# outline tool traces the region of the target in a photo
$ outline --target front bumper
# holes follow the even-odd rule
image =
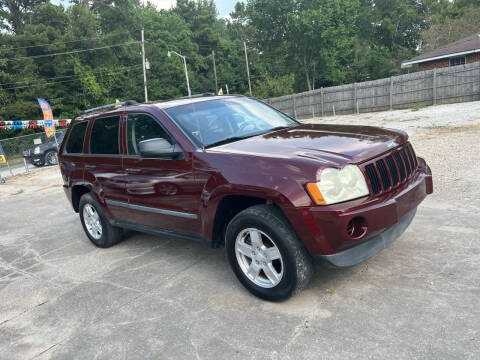
[[[327,255],[315,255],[314,257],[330,265],[337,267],[346,267],[355,265],[372,257],[387,247],[399,237],[400,237],[410,224],[414,217],[417,209],[415,208],[402,217],[398,222],[379,234],[360,244],[335,254]]]
[[[44,158],[43,154],[34,154],[36,155],[31,155],[27,156],[25,155],[23,156],[27,162],[29,162],[32,164],[43,164],[44,160]]]
[[[423,159],[418,158],[419,166],[407,183],[398,188],[380,195],[328,206],[319,206],[296,208],[300,221],[291,221],[310,253],[338,266],[348,266],[364,260],[379,252],[400,236],[413,219],[417,207],[433,189],[431,171]],[[359,236],[355,237],[349,233],[349,225],[353,219],[363,219],[366,230]]]

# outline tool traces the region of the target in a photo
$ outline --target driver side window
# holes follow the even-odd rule
[[[172,144],[174,143],[169,135],[157,121],[149,115],[143,114],[129,114],[127,118],[127,146],[129,155],[139,155],[139,143],[144,140],[148,140],[154,138],[163,138]]]

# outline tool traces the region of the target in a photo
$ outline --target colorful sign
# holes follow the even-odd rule
[[[55,125],[53,119],[53,114],[50,106],[46,100],[38,98],[38,102],[42,110],[44,118],[44,129],[47,136],[48,137],[52,136],[55,132]]]
[[[0,143],[0,164],[6,163],[6,159],[5,154],[1,145]]]

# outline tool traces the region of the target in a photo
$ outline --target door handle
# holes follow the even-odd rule
[[[127,173],[134,174],[138,174],[142,172],[142,170],[137,168],[127,168],[126,171]]]

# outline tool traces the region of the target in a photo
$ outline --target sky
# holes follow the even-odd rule
[[[230,14],[234,9],[235,4],[239,1],[245,1],[243,0],[215,0],[215,2],[219,12],[219,17],[224,17]],[[147,0],[154,4],[160,9],[168,9],[175,5],[176,0]],[[69,1],[67,0],[52,0],[52,3],[57,4],[62,4],[67,5]]]
[[[219,17],[223,17],[227,15],[231,12],[233,11],[235,5],[238,0],[215,0],[219,13]],[[167,9],[173,6],[176,2],[176,0],[148,0],[154,4],[159,8]]]

